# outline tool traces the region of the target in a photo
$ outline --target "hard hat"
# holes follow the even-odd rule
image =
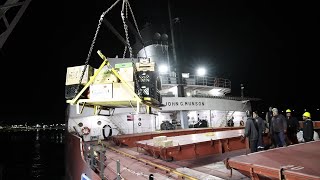
[[[288,109],[287,108],[286,113],[291,113],[291,111],[292,110]]]
[[[311,118],[311,114],[308,112],[306,112],[302,115],[308,118]]]

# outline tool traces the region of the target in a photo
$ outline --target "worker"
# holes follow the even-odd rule
[[[234,118],[235,117],[230,117],[232,118],[228,120],[227,125],[229,127],[234,127],[234,120],[233,122]]]
[[[304,119],[303,126],[303,137],[305,142],[313,141],[314,131],[313,123],[311,119],[311,114],[309,112],[305,112],[303,115],[303,121]]]
[[[276,147],[276,143],[275,142],[273,133],[272,128],[272,119],[273,115],[272,110],[273,108],[270,106],[268,110],[268,112],[266,112],[266,118],[265,118],[267,122],[267,126],[268,136],[269,137],[271,141],[270,148],[272,148]]]
[[[256,152],[257,152],[258,133],[258,125],[256,121],[252,118],[252,112],[248,110],[246,112],[247,119],[245,127],[245,130],[244,137],[247,137],[249,140],[249,145],[251,153]]]
[[[288,142],[290,145],[293,144],[297,144],[298,142],[297,137],[297,133],[299,130],[299,122],[297,118],[293,116],[292,117],[292,113],[290,109],[287,109],[286,112],[287,128],[287,132]]]
[[[253,113],[253,117],[256,122],[258,125],[258,142],[257,147],[258,151],[261,150],[265,149],[264,148],[263,137],[263,135],[265,131],[265,124],[263,119],[259,116],[257,111],[254,111]]]
[[[274,139],[277,146],[278,147],[284,147],[286,146],[285,137],[286,136],[285,134],[287,129],[287,125],[285,117],[281,114],[280,115],[277,108],[274,108],[272,109],[273,115],[271,122],[272,120],[272,134],[274,135]]]

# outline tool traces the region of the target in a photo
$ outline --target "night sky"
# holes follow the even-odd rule
[[[240,96],[240,83],[245,85],[245,96],[261,98],[261,108],[272,106],[281,108],[306,109],[319,114],[315,109],[320,108],[319,99],[319,59],[319,11],[315,2],[295,2],[291,1],[281,4],[277,1],[258,2],[240,1],[205,1],[173,1],[172,6],[172,16],[180,18],[178,43],[180,56],[178,60],[184,61],[182,69],[191,72],[199,66],[206,66],[210,75],[230,79],[232,83],[232,96]],[[0,53],[1,71],[1,93],[2,97],[1,122],[11,121],[17,119],[24,121],[49,121],[64,122],[65,101],[64,96],[65,73],[67,67],[84,64],[95,31],[101,14],[105,10],[115,1],[80,1],[49,2],[33,0],[5,44]],[[136,0],[130,2],[140,29],[148,22],[161,24],[169,28],[167,1]],[[106,27],[102,26],[90,62],[95,68],[100,60],[96,52],[99,48],[107,57],[122,56],[124,47]],[[123,34],[120,12],[120,3],[106,18]]]

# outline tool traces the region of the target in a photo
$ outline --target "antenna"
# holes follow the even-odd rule
[[[173,56],[175,69],[177,76],[177,81],[178,87],[177,85],[178,91],[178,97],[183,97],[185,96],[183,84],[182,86],[182,75],[180,69],[180,64],[177,60],[177,56],[175,47],[174,34],[173,24],[172,20],[171,11],[170,1],[172,0],[168,0],[168,4],[169,20],[170,24],[171,38],[172,42]]]
[[[240,84],[241,88],[241,98],[245,97],[244,96],[244,88],[243,84]]]

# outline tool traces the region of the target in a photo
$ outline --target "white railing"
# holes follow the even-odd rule
[[[182,78],[182,84],[187,85],[209,86],[214,87],[227,88],[231,89],[231,81],[227,79],[212,77],[206,76],[202,76],[190,75],[189,78]],[[178,84],[178,77],[168,74],[160,74],[161,82],[164,85],[166,85],[173,84],[171,85]]]

